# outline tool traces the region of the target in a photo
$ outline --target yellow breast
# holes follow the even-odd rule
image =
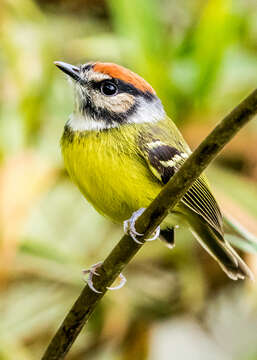
[[[137,137],[137,129],[135,125],[126,125],[119,129],[111,129],[99,132],[74,132],[66,127],[61,141],[63,157],[68,171],[73,181],[77,184],[81,191],[87,199],[96,209],[100,213],[108,217],[116,222],[121,222],[130,217],[133,212],[142,207],[147,207],[160,190],[161,186],[148,168],[144,160],[140,155],[136,141]]]

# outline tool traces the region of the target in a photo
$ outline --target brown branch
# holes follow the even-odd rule
[[[145,235],[140,240],[146,239],[162,221],[170,210],[178,203],[185,193],[204,170],[223,148],[235,135],[257,112],[257,90],[255,90],[229,114],[222,120],[186,161],[154,200],[136,222],[136,230]],[[103,293],[99,294],[95,293],[86,285],[51,341],[41,360],[56,360],[63,359],[68,352],[73,343],[98,303],[106,292],[106,287],[110,286],[124,268],[136,254],[143,245],[138,244],[133,241],[129,235],[124,235],[105,260],[98,272],[102,276],[94,277],[94,286]]]

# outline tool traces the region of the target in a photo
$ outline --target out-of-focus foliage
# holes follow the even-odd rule
[[[0,5],[0,72],[1,80],[0,105],[0,360],[33,360],[39,358],[53,333],[80,291],[83,285],[81,270],[104,258],[120,237],[122,229],[99,216],[86,202],[64,172],[58,143],[64,124],[72,110],[72,93],[64,77],[52,64],[56,60],[77,63],[95,60],[118,62],[141,74],[153,85],[163,102],[168,113],[178,123],[190,144],[195,147],[220,118],[257,84],[257,8],[254,0],[209,0],[205,1],[145,0],[54,0],[1,0]],[[159,242],[148,244],[126,270],[127,284],[122,290],[107,295],[71,351],[69,359],[121,360],[168,359],[173,354],[175,359],[257,359],[257,284],[230,282],[217,265],[195,242],[187,231],[180,229],[177,234],[175,250],[170,251]],[[228,219],[234,219],[252,234],[257,234],[257,150],[257,125],[255,119],[226,148],[208,172],[211,184]],[[245,259],[257,275],[257,262],[252,247]],[[238,246],[249,249],[232,231],[229,238]]]

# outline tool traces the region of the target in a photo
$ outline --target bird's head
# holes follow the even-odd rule
[[[160,121],[164,116],[164,111],[161,103],[152,87],[142,78],[138,75],[123,67],[112,63],[89,63],[79,66],[75,66],[61,62],[55,62],[56,66],[68,75],[74,85],[75,101],[75,109],[69,120],[69,126],[75,131],[98,130],[103,130],[119,126],[125,124],[133,124]]]

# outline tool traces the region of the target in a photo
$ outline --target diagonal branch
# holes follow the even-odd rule
[[[170,180],[136,222],[136,227],[137,231],[144,234],[140,240],[146,239],[152,233],[165,217],[170,209],[172,209],[180,200],[193,183],[222,149],[235,135],[257,112],[257,88],[229,114],[220,122],[184,163],[174,176]],[[97,272],[102,276],[94,277],[94,286],[103,293],[95,293],[86,285],[54,336],[41,360],[56,360],[63,359],[68,352],[70,348],[97,305],[106,292],[106,287],[110,286],[125,267],[140,249],[143,245],[138,244],[133,241],[129,235],[124,235],[105,260]]]

